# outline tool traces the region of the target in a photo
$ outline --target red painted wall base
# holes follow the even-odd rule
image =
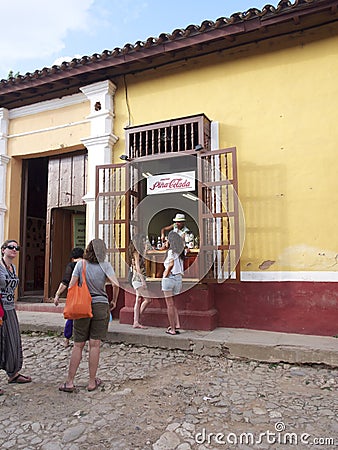
[[[217,327],[242,328],[292,333],[329,336],[338,335],[338,291],[336,283],[313,282],[247,282],[233,283],[229,282],[219,285],[198,285],[176,297],[175,301],[179,311],[182,328],[196,330],[211,330]],[[142,322],[149,326],[168,327],[165,299],[155,299],[145,312]],[[120,322],[126,324],[133,324],[133,309],[135,298],[133,294],[125,292],[124,306],[120,310]]]
[[[198,285],[174,298],[179,313],[181,328],[193,330],[204,330],[209,331],[215,329],[218,323],[218,313],[214,306],[214,299],[212,293],[207,285]],[[162,327],[168,327],[168,320],[165,299],[161,298],[155,298],[145,311],[141,318],[142,325]],[[129,324],[133,324],[133,309],[135,301],[135,294],[125,291],[125,305],[120,311],[120,323]],[[153,291],[157,291],[160,285],[153,286]]]
[[[214,286],[215,305],[218,311],[218,326],[224,327],[243,328],[292,333],[331,336],[338,335],[338,294],[337,283],[315,282],[241,282],[237,284],[226,283]]]

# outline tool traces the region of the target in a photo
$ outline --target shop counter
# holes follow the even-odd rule
[[[148,280],[162,278],[164,268],[163,264],[167,254],[167,250],[148,250],[146,253],[146,272]],[[199,252],[199,249],[189,249],[185,257],[184,264],[184,278],[191,278],[195,279],[198,278],[198,263],[194,264]]]

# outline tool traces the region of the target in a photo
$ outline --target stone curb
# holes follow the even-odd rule
[[[201,356],[223,356],[229,358],[238,358],[271,363],[318,364],[323,364],[333,367],[338,367],[338,339],[332,337],[312,336],[241,329],[221,328],[208,332],[204,331],[182,331],[180,335],[174,336],[167,335],[162,328],[133,329],[130,325],[120,324],[116,321],[110,323],[107,337],[107,341],[113,343],[120,343],[150,347],[155,347],[188,351]],[[64,320],[61,314],[41,312],[35,312],[17,311],[22,332],[49,332],[63,334]]]

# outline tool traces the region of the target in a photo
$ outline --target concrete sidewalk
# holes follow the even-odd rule
[[[120,324],[115,320],[109,324],[109,330],[107,338],[108,342],[139,345],[143,346],[185,350],[199,355],[222,356],[233,358],[243,358],[273,363],[282,362],[304,364],[324,364],[334,367],[338,367],[338,338],[315,336],[229,328],[218,328],[212,331],[198,331],[182,330],[180,335],[172,336],[166,334],[163,328],[134,329],[131,325]],[[62,333],[64,325],[63,313],[24,311],[19,309],[18,313],[21,331],[37,331]]]

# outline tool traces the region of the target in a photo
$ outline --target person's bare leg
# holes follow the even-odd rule
[[[142,296],[139,295],[139,290],[137,290],[134,308],[134,312],[133,327],[136,328],[141,328],[141,326],[139,322],[140,318],[140,311],[142,299]]]
[[[82,352],[85,345],[85,342],[75,342],[73,347],[69,365],[68,374],[65,384],[67,388],[71,388],[74,387],[74,379],[78,368],[82,358]]]
[[[140,318],[144,312],[145,310],[151,302],[152,300],[149,295],[149,292],[147,288],[141,287],[139,291],[142,298],[143,299],[140,306],[140,311],[139,322],[140,324]],[[141,325],[141,328],[147,328],[145,327]]]
[[[175,334],[175,325],[176,327],[175,320],[175,309],[173,296],[171,291],[164,291],[165,299],[167,307],[167,312],[170,329],[169,334]]]
[[[180,323],[177,307],[174,305],[175,321],[175,325],[176,329],[180,329],[181,328]]]
[[[151,303],[151,299],[149,298],[144,298],[144,299],[141,305],[140,311],[140,315],[142,315],[142,314],[149,305]]]
[[[89,367],[89,376],[88,389],[95,389],[96,385],[96,376],[99,362],[100,352],[100,347],[101,341],[99,340],[90,339],[89,342],[89,361],[88,359]]]

